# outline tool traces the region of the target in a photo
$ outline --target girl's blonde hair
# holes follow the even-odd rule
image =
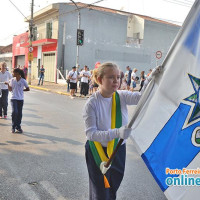
[[[105,62],[107,63],[102,63],[99,67],[93,70],[93,78],[96,83],[99,84],[98,78],[101,77],[99,78],[103,78],[103,77],[105,74],[107,69],[111,69],[115,68],[115,69],[119,70],[119,68],[116,64],[109,62]]]
[[[5,67],[6,69],[7,65],[5,61],[4,61],[0,63],[2,69],[2,67]]]

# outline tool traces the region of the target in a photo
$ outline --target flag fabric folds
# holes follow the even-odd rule
[[[200,80],[200,1],[196,1],[193,6],[167,56],[162,66],[163,70],[154,80],[154,86],[146,89],[149,94],[136,119],[133,124],[133,134],[132,134],[142,158],[158,184],[168,199],[178,200],[179,199],[199,199],[200,191],[198,181],[193,183],[198,187],[187,186],[186,177],[191,177],[200,178],[200,173],[191,175],[187,174],[173,173],[166,173],[166,169],[182,170],[183,169],[196,169],[200,168]],[[172,178],[180,178],[177,186],[166,180],[175,180]],[[188,175],[183,177],[182,175]]]

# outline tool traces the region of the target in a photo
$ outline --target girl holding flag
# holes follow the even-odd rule
[[[120,83],[120,71],[117,65],[110,63],[102,63],[95,71],[94,77],[96,82],[100,85],[100,89],[89,98],[84,108],[83,116],[85,124],[87,141],[85,146],[86,150],[86,160],[89,176],[89,192],[90,200],[112,200],[116,199],[116,193],[120,185],[123,178],[125,166],[126,148],[125,140],[130,136],[132,129],[127,127],[128,121],[128,114],[127,105],[137,105],[142,93],[138,92],[122,91],[124,90],[117,91]],[[107,162],[110,156],[118,143],[119,139],[124,139],[124,141],[120,147],[114,159],[109,168],[104,168],[104,163]]]

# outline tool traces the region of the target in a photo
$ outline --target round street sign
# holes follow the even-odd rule
[[[156,54],[156,58],[159,59],[162,57],[162,52],[161,51],[157,51]]]
[[[33,47],[29,47],[29,52],[32,53],[33,51]]]

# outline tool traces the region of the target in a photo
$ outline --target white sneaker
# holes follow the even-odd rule
[[[74,97],[72,96],[69,97],[72,99],[74,99]]]

